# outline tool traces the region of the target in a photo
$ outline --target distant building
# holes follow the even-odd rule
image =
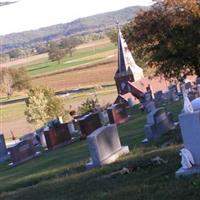
[[[118,69],[116,73],[114,78],[115,80],[118,92],[119,95],[123,95],[129,92],[131,92],[131,90],[129,82],[134,82],[140,80],[144,78],[143,71],[143,69],[138,66],[135,62],[133,57],[124,39],[120,30],[119,29],[118,38]]]
[[[124,39],[120,30],[119,29],[118,38],[118,68],[115,74],[114,80],[115,78],[115,80],[118,93],[118,97],[114,103],[124,103],[128,105],[128,101],[139,102],[144,95],[147,91],[149,87],[151,88],[153,92],[162,91],[167,91],[170,83],[162,77],[154,77],[153,79],[147,78],[149,77],[144,77],[143,70],[143,69],[136,64],[134,59]]]
[[[144,78],[143,69],[136,64],[134,59],[129,49],[128,48],[127,44],[124,39],[120,30],[119,29],[118,38],[118,68],[115,74],[114,80],[115,78],[115,80],[118,93],[118,96],[116,100],[116,103],[121,102],[128,102],[128,99],[133,99],[137,98],[138,100],[143,93],[139,90],[133,88],[132,84],[133,82],[138,81]]]

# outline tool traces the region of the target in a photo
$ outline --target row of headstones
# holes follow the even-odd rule
[[[43,129],[43,128],[39,130],[37,134],[29,134],[21,138],[21,140],[7,149],[5,143],[3,135],[1,135],[0,146],[0,161],[5,161],[10,157],[13,165],[16,165],[32,158],[36,156],[41,149],[37,147],[40,146],[49,149],[54,149],[63,146],[72,142],[73,137],[78,130],[74,127],[78,124],[82,137],[85,138],[90,135],[98,129],[102,130],[103,134],[107,129],[113,130],[118,135],[116,127],[113,127],[113,125],[122,123],[127,121],[128,117],[125,106],[122,104],[116,104],[111,107],[107,109],[107,111],[98,112],[89,114],[81,117],[76,120],[76,122],[64,123],[57,124],[55,127],[48,128],[48,130]],[[98,137],[101,138],[101,132]]]
[[[179,122],[183,141],[184,147],[181,151],[180,155],[182,156],[181,162],[182,166],[176,173],[177,176],[186,175],[190,175],[196,173],[200,173],[200,92],[191,86],[188,83],[181,86],[181,95],[177,92],[177,88],[175,86],[171,87],[175,95],[180,96],[184,98],[184,107],[182,111],[179,115]],[[147,139],[143,140],[144,143],[150,140],[156,140],[162,136],[162,135],[167,133],[171,130],[175,128],[172,115],[171,113],[166,111],[164,107],[157,108],[155,103],[156,95],[155,99],[151,98],[146,98],[150,101],[145,105],[145,110],[147,113],[147,123],[145,126],[145,134]],[[193,96],[191,104],[189,98],[190,92],[196,92],[196,95]],[[200,81],[200,77],[197,83],[197,89],[198,89]],[[147,96],[149,97],[149,93]]]
[[[151,110],[155,108],[155,105],[164,105],[173,101],[177,101],[181,99],[179,98],[183,98],[182,92],[183,93],[182,89],[182,85],[180,83],[179,90],[176,84],[173,84],[168,87],[168,91],[162,92],[164,91],[158,91],[154,93],[153,93],[152,89],[151,91],[151,86],[149,86],[150,89],[147,90],[147,92],[145,92],[143,99],[141,103],[142,103],[144,109],[147,113],[151,111]],[[184,87],[190,100],[200,97],[200,78],[197,78],[196,82],[193,86],[191,82],[184,83]]]
[[[181,161],[182,167],[176,172],[176,176],[189,175],[195,174],[196,173],[200,173],[200,97],[198,97],[190,102],[189,95],[188,97],[188,92],[184,86],[182,88],[184,101],[184,105],[182,113],[179,116],[179,120],[181,131],[184,147],[181,151],[180,155],[181,155],[182,159]],[[197,81],[197,88],[200,87],[200,78],[198,78]]]

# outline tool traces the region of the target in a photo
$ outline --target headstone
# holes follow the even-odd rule
[[[200,84],[198,84],[197,87],[197,96],[200,97]]]
[[[192,113],[183,113],[179,115],[179,119],[181,131],[182,136],[183,140],[184,147],[190,151],[194,159],[195,166],[191,168],[187,169],[180,168],[176,173],[177,176],[186,175],[190,175],[194,173],[200,173],[200,129],[200,111],[196,111]]]
[[[128,98],[128,103],[129,107],[133,107],[134,106],[134,102],[133,102],[132,98]]]
[[[194,112],[195,111],[200,111],[200,97],[195,99],[191,102]]]
[[[169,96],[170,100],[174,101],[178,101],[179,99],[177,85],[171,85],[168,87],[169,91]]]
[[[200,77],[197,77],[196,82],[197,85],[200,85]]]
[[[58,119],[59,123],[62,124],[63,124],[63,120],[62,116],[59,116]]]
[[[92,160],[91,162],[86,165],[86,169],[90,169],[94,167],[97,167],[112,163],[113,162],[120,156],[129,153],[129,149],[128,146],[122,147],[121,144],[118,133],[117,126],[115,125],[110,125],[99,128],[90,135],[87,138],[90,153]]]
[[[149,91],[144,94],[144,99],[145,103],[149,102],[153,100],[152,93],[153,92]]]
[[[0,163],[6,161],[8,158],[8,154],[5,142],[4,135],[2,134],[0,134]]]
[[[185,90],[189,92],[190,91],[192,90],[192,86],[191,82],[187,82],[186,84],[185,82]]]
[[[152,102],[148,102],[145,106],[145,108],[144,108],[146,113],[149,113],[156,109],[156,106],[154,101],[150,101]]]
[[[192,113],[193,112],[193,108],[191,103],[188,97],[188,91],[186,89],[186,85],[185,84],[181,86],[182,90],[182,92],[184,100],[184,112],[187,113]]]
[[[36,146],[40,143],[39,142],[36,138],[36,134],[34,133],[30,133],[26,134],[24,136],[20,137],[20,140],[28,140],[32,141],[33,145]]]
[[[109,119],[108,114],[106,110],[102,110],[104,111],[100,111],[98,112],[100,120],[102,125],[106,125],[109,124]]]
[[[66,123],[64,124],[60,124],[55,127],[49,129],[49,130],[44,132],[45,137],[48,149],[53,149],[64,145],[69,143],[71,140],[71,136],[68,128],[68,124]]]
[[[47,143],[45,137],[44,132],[47,131],[47,128],[48,128],[49,131],[49,128],[48,127],[44,127],[41,128],[37,129],[35,132],[37,140],[39,141],[41,146],[45,149],[47,148]]]
[[[91,113],[89,114],[84,116],[77,121],[79,121],[79,125],[80,127],[81,133],[83,136],[87,136],[91,134],[94,131],[102,126],[100,118],[98,113]]]
[[[143,108],[145,112],[149,113],[150,112],[156,108],[154,100],[155,98],[155,96],[153,95],[151,90],[150,90],[144,94],[144,98],[141,102]]]
[[[114,104],[113,106],[108,108],[107,111],[109,119],[110,124],[121,124],[127,121],[128,120],[128,116],[125,105],[123,104]]]
[[[158,102],[162,103],[163,101],[163,92],[161,91],[156,91],[158,92],[154,93],[155,101]]]
[[[77,134],[78,132],[78,130],[76,130],[74,124],[72,120],[71,122],[69,122],[67,123],[68,129],[70,133],[71,136],[73,136]]]
[[[151,112],[147,115],[147,123],[145,126],[145,134],[147,139],[150,140],[156,140],[162,136],[162,135],[167,133],[171,130],[174,129],[174,125],[171,113],[167,113],[164,108],[158,108]]]
[[[31,159],[36,156],[36,151],[34,146],[30,140],[23,140],[25,141],[21,141],[15,145],[8,149],[10,150],[8,150],[10,153],[11,159],[13,163],[13,165],[16,165]]]

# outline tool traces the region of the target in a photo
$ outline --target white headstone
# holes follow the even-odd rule
[[[92,163],[87,163],[87,168],[91,168],[100,166],[114,162],[118,157],[129,152],[129,150],[128,146],[124,147],[122,147],[120,141],[118,133],[117,126],[115,125],[109,125],[100,128],[96,130],[90,135],[87,138],[87,142],[88,140],[90,154],[92,159]]]
[[[191,103],[187,95],[187,92],[185,88],[185,85],[180,86],[182,87],[182,89],[184,100],[184,112],[187,113],[193,113],[194,111]]]
[[[195,111],[200,111],[200,97],[195,99],[191,102],[191,103],[194,110]]]

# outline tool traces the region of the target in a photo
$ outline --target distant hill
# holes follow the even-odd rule
[[[134,18],[137,13],[140,9],[145,9],[148,7],[134,6],[111,12],[105,13],[78,19],[68,23],[55,25],[35,30],[27,31],[18,33],[14,33],[2,36],[0,36],[0,39],[3,51],[6,51],[10,49],[17,48],[28,48],[33,46],[37,44],[46,42],[65,36],[80,34],[87,34],[93,32],[99,32],[104,31],[116,26],[116,22],[123,24],[129,21]]]
[[[14,3],[16,3],[16,1],[10,1],[12,2],[6,1],[4,2],[0,2],[0,6],[4,6]]]

